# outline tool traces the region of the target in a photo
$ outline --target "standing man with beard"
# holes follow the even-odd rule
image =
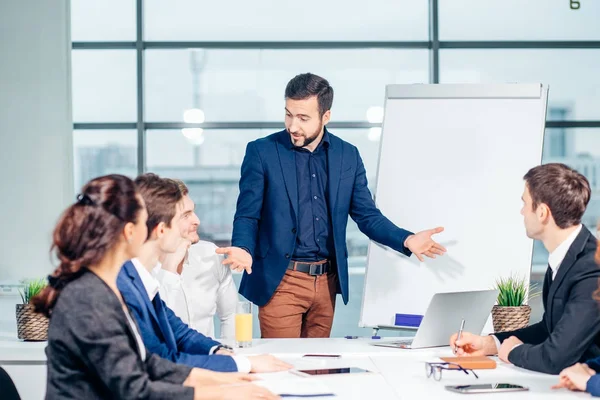
[[[259,307],[259,318],[262,338],[329,337],[333,320],[336,294],[341,292],[344,303],[348,302],[348,275],[346,237],[347,218],[349,214],[363,233],[373,240],[408,256],[414,253],[419,260],[444,254],[445,249],[432,239],[432,235],[441,232],[443,228],[431,229],[414,234],[398,227],[381,214],[376,206],[367,185],[366,171],[357,148],[330,133],[325,127],[330,120],[334,92],[327,80],[308,72],[294,77],[285,89],[285,130],[249,143],[241,169],[240,190],[233,227],[232,247],[217,249],[218,253],[227,255],[225,262],[235,270],[245,270],[239,292]]]

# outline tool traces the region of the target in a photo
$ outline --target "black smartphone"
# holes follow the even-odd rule
[[[310,375],[324,375],[337,374],[360,373],[366,373],[371,372],[362,368],[352,367],[348,368],[336,368],[320,369],[302,370],[298,370],[297,372]]]
[[[530,389],[521,385],[506,383],[495,383],[493,384],[481,384],[467,385],[449,386],[445,386],[446,389],[450,391],[455,392],[467,394],[472,393],[492,393],[501,392],[522,391],[526,391]]]

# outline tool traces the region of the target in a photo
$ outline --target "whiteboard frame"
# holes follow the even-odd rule
[[[539,99],[543,102],[544,110],[542,117],[542,132],[540,165],[542,163],[545,133],[545,127],[548,103],[549,85],[538,83],[519,84],[515,83],[506,83],[504,84],[395,84],[386,86],[384,105],[384,113],[387,109],[387,101],[393,99],[491,99]],[[361,328],[370,328],[390,330],[402,329],[407,330],[415,330],[419,329],[401,326],[393,327],[388,324],[376,325],[368,325],[363,322],[365,299],[365,295],[368,279],[370,253],[374,242],[369,240],[367,253],[360,313],[358,325]],[[377,192],[379,188],[379,178],[381,163],[381,155],[385,130],[385,116],[384,116],[380,141],[376,175],[375,179],[376,187],[373,197],[377,207]],[[533,240],[531,240],[530,266],[533,258]],[[530,283],[531,276],[531,266],[527,278]]]

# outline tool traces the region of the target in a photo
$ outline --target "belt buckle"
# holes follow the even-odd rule
[[[310,264],[309,267],[309,275],[312,276],[318,276],[323,274],[323,265],[325,264]],[[318,274],[317,271],[317,267],[318,269]]]

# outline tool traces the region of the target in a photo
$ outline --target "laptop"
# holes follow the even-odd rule
[[[377,346],[409,349],[448,346],[450,337],[460,329],[461,321],[465,319],[464,331],[479,334],[484,328],[498,295],[498,289],[491,290],[439,293],[434,295],[419,326],[414,338],[405,340],[374,342],[370,344]]]

